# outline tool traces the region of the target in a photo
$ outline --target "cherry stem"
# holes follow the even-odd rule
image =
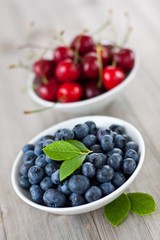
[[[24,114],[28,115],[33,113],[37,113],[41,112],[52,109],[54,108],[55,104],[51,107],[47,107],[39,109],[30,110],[26,110],[25,109]]]
[[[128,26],[127,27],[125,36],[124,34],[124,39],[122,40],[121,47],[125,47],[124,46],[128,41],[130,37],[131,33],[133,29],[131,26],[130,19],[130,17],[128,13],[125,13],[124,15],[126,18],[126,22]]]
[[[22,68],[27,70],[32,71],[31,67],[26,65],[22,63],[17,63],[19,64],[12,64],[8,66],[10,70],[11,69],[18,68]]]
[[[112,10],[109,10],[109,16],[107,20],[103,23],[101,27],[94,32],[93,35],[99,34],[103,31],[111,24],[113,12]]]
[[[62,31],[54,36],[53,37],[54,40],[59,40],[57,41],[62,43],[60,44],[66,45],[66,44],[64,36],[65,32],[63,29]]]
[[[97,87],[100,88],[102,87],[102,77],[103,67],[101,54],[102,50],[102,47],[99,43],[96,48],[97,59],[98,63],[99,78],[98,80]]]

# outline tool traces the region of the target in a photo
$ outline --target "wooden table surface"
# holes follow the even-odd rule
[[[160,219],[159,215],[160,201],[160,183],[159,179],[160,171],[160,29],[159,25],[160,21],[160,2],[157,0],[150,1],[104,0],[83,0],[79,1],[67,0],[62,1],[50,0],[43,1],[33,0],[8,0],[4,1],[0,0],[1,5],[0,10],[0,129],[1,142],[0,159],[0,240],[58,240],[62,239],[67,240],[91,240],[95,239],[106,240],[160,240]],[[48,127],[60,121],[74,117],[74,115],[61,114],[51,111],[31,115],[27,116],[23,114],[23,110],[28,109],[34,109],[40,107],[32,101],[24,90],[24,86],[27,80],[28,72],[21,70],[8,70],[8,65],[23,59],[24,51],[18,51],[17,48],[26,42],[27,38],[36,42],[46,42],[51,36],[51,32],[66,30],[68,39],[75,34],[86,28],[93,30],[98,28],[107,18],[109,8],[114,11],[114,21],[119,37],[124,31],[125,22],[123,14],[126,11],[130,13],[132,26],[134,26],[134,30],[128,45],[136,50],[140,59],[140,66],[137,74],[134,80],[120,96],[107,108],[97,114],[114,116],[128,121],[138,128],[144,138],[146,146],[146,152],[145,161],[140,174],[130,188],[131,192],[137,191],[146,192],[153,195],[157,204],[157,211],[153,214],[146,217],[139,217],[131,214],[119,227],[112,227],[105,219],[102,209],[97,210],[90,213],[74,216],[61,216],[45,213],[31,207],[24,203],[15,193],[11,184],[11,169],[16,156],[22,146],[38,133]],[[36,22],[35,31],[30,38],[26,33],[30,31],[29,26],[30,22]]]

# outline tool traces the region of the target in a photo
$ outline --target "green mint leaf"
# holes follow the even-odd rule
[[[72,144],[66,141],[60,140],[62,141],[56,141],[50,144],[44,148],[43,149],[44,153],[50,158],[54,160],[58,160],[62,161],[63,160],[67,160],[75,157],[81,154],[81,151],[76,147]]]
[[[60,181],[64,180],[64,179],[70,175],[77,169],[81,166],[86,156],[87,155],[79,155],[76,157],[63,162],[61,165],[60,170]]]
[[[156,209],[156,204],[152,196],[148,194],[144,193],[136,192],[138,193],[128,193],[127,195],[130,201],[131,205],[131,210],[132,212],[141,216],[147,215],[153,213]]]
[[[114,226],[116,226],[120,224],[128,215],[130,211],[130,202],[128,197],[124,192],[123,194],[113,201],[105,206],[104,211],[105,216],[110,223]]]
[[[75,140],[67,140],[65,141],[70,143],[79,149],[81,152],[88,153],[93,152],[89,150],[84,144],[79,141]]]

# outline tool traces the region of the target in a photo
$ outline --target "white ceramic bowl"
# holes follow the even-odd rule
[[[69,128],[73,128],[77,123],[83,123],[86,121],[91,120],[96,123],[98,127],[107,127],[113,124],[117,124],[122,125],[126,128],[127,133],[134,141],[138,143],[139,147],[139,151],[140,157],[138,165],[136,169],[129,179],[120,187],[109,195],[102,198],[94,202],[75,207],[55,208],[40,205],[33,202],[29,196],[29,192],[21,188],[18,183],[20,166],[22,163],[22,150],[18,155],[14,163],[12,170],[11,178],[13,187],[18,196],[25,202],[30,205],[36,208],[50,213],[59,214],[71,215],[72,214],[79,214],[92,211],[102,207],[115,199],[123,193],[130,185],[136,177],[140,170],[142,166],[144,160],[145,152],[145,147],[143,139],[141,135],[135,127],[128,123],[122,120],[116,118],[104,116],[87,116],[85,117],[76,118],[69,120],[65,121],[55,125],[47,129],[39,134],[30,141],[30,143],[34,143],[42,136],[53,133],[57,130],[65,127]]]
[[[78,116],[82,115],[95,114],[110,104],[110,102],[114,100],[127,86],[134,78],[138,68],[139,64],[138,55],[134,52],[135,59],[135,63],[133,68],[129,75],[126,78],[126,79],[117,86],[109,91],[98,96],[90,99],[80,101],[69,103],[60,103],[52,104],[54,103],[44,100],[37,95],[33,88],[33,86],[35,79],[33,74],[30,75],[28,81],[28,92],[31,99],[43,107],[51,107],[54,105],[54,110],[61,112],[70,113],[74,115],[72,116]]]

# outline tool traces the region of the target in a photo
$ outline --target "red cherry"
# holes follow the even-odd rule
[[[49,77],[53,76],[54,62],[53,60],[43,59],[41,59],[37,61],[33,64],[33,71],[37,77],[42,78],[51,78]]]
[[[57,66],[55,70],[55,74],[57,79],[61,82],[71,82],[75,81],[79,78],[80,74],[80,70],[79,66],[75,64],[72,60],[68,59],[61,61]]]
[[[101,94],[102,94],[103,90],[98,88],[97,85],[97,81],[89,81],[85,83],[84,86],[84,91],[83,98],[85,99],[89,99],[97,96]]]
[[[108,54],[108,60],[107,64],[112,64],[114,52],[115,52],[115,47],[113,45],[109,44],[105,45],[103,45],[103,49],[105,49]]]
[[[82,89],[81,85],[80,85],[77,83],[64,83],[60,85],[57,91],[57,98],[59,102],[64,102],[62,103],[71,102],[79,101],[81,99],[82,93]]]
[[[53,78],[51,79],[49,79],[48,83],[43,83],[39,84],[36,90],[37,93],[39,97],[45,100],[50,101],[56,101],[57,99],[56,94],[58,86],[58,85],[57,81]]]
[[[96,79],[98,76],[99,72],[98,65],[97,56],[95,52],[91,52],[91,53],[86,54],[83,59],[82,67],[82,71],[85,77],[89,78],[90,79]]]
[[[124,71],[128,72],[129,71],[133,68],[134,63],[135,59],[134,61],[134,55],[132,50],[128,49],[121,49],[121,50],[115,53],[114,55],[114,59],[116,63],[117,66],[124,69]]]
[[[124,71],[121,68],[117,67],[110,66],[106,67],[103,71],[103,84],[105,88],[109,90],[115,87],[119,84],[125,79],[125,75]]]
[[[75,49],[80,55],[83,55],[91,51],[92,51],[92,50],[94,46],[94,42],[91,36],[82,34],[81,35],[77,35],[73,40],[71,43],[71,48]]]
[[[68,47],[62,46],[58,47],[54,50],[53,58],[56,64],[57,64],[63,60],[67,58],[72,59],[73,59],[74,55],[74,53],[72,49]]]

